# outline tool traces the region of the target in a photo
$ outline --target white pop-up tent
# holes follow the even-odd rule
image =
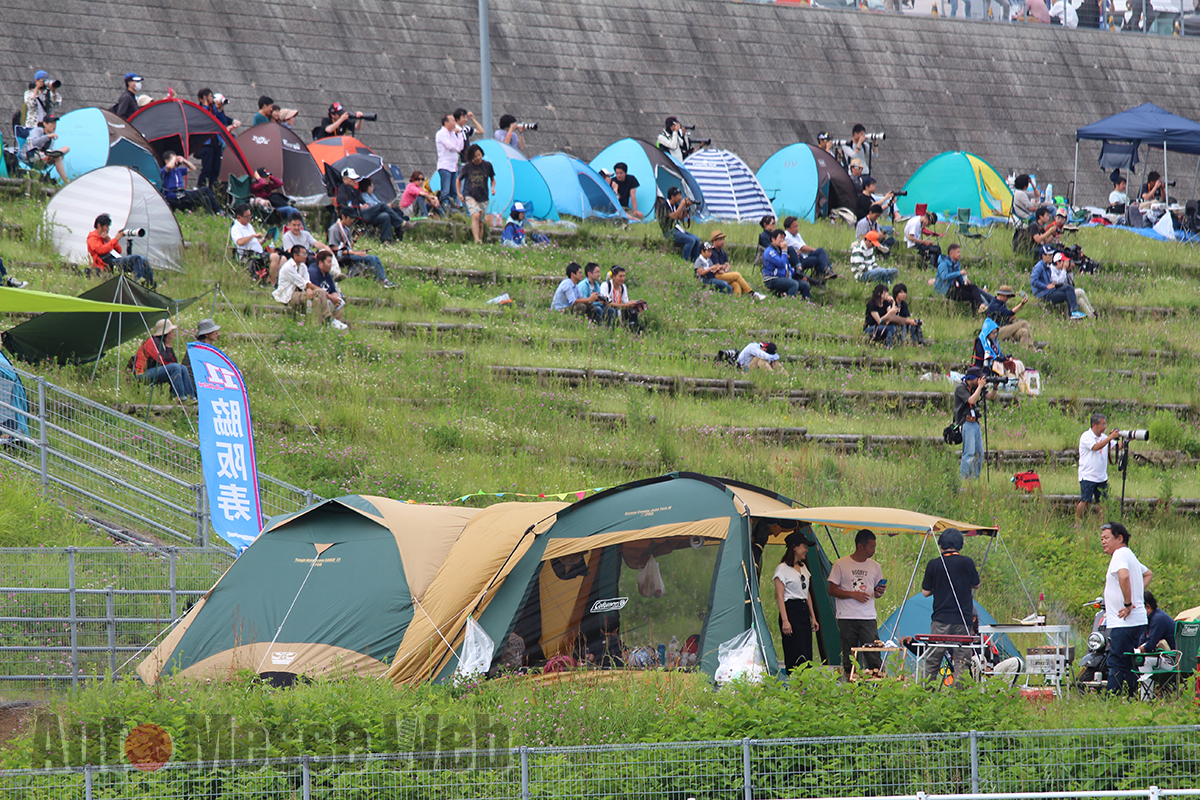
[[[144,237],[125,239],[122,244],[125,255],[136,254],[144,256],[153,269],[179,270],[182,266],[183,240],[179,226],[170,207],[145,177],[125,166],[108,166],[87,173],[61,189],[50,201],[44,214],[44,220],[57,252],[72,262],[81,263],[89,261],[86,242],[88,234],[93,230],[96,217],[106,212],[112,219],[111,236],[124,229],[145,229]]]

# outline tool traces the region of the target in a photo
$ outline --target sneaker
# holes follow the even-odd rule
[[[417,224],[411,221],[403,222],[400,228],[403,231],[409,231],[413,230],[417,228]]]
[[[766,295],[758,292],[753,293],[754,298],[761,301],[767,299]]]
[[[1072,319],[1085,319],[1089,316],[1082,311],[1078,311],[1071,312],[1070,317]]]
[[[394,283],[389,280],[385,280],[382,285],[384,289],[396,289],[400,288],[398,284]]]
[[[330,325],[336,330],[348,330],[349,326],[345,323],[335,318],[330,320]]]

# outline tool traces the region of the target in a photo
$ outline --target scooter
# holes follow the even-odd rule
[[[1083,605],[1096,609],[1093,620],[1092,629],[1087,640],[1087,654],[1080,660],[1080,669],[1076,682],[1076,688],[1082,692],[1104,690],[1107,685],[1107,657],[1109,644],[1103,596]]]

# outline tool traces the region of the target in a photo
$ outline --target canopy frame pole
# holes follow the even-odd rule
[[[1200,155],[1197,159],[1196,174],[1194,175],[1193,188],[1191,194],[1195,197],[1197,183],[1200,178]]]
[[[1166,209],[1165,213],[1170,214],[1170,183],[1167,156],[1167,143],[1164,139],[1163,151],[1164,163],[1164,190]]]
[[[1071,202],[1072,208],[1076,207],[1076,195],[1078,183],[1078,169],[1079,147],[1079,140],[1077,137],[1076,144],[1075,153],[1074,176],[1072,185]]]
[[[910,595],[917,571],[920,566],[923,553],[929,538],[934,534],[931,529],[922,535],[922,544],[914,565],[907,588],[902,598],[901,604],[896,614],[896,620],[887,642],[894,638],[902,620],[903,613],[907,600]],[[883,660],[886,660],[887,654],[885,652]]]

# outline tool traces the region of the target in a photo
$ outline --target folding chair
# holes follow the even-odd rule
[[[265,227],[268,240],[273,240],[279,235],[283,221],[279,212],[273,208],[267,213],[259,206],[252,202],[253,196],[251,190],[252,176],[241,176],[229,175],[226,194],[228,199],[227,211],[233,217],[233,208],[242,203],[250,204],[252,211],[252,218]]]
[[[958,208],[955,220],[956,222],[956,231],[958,243],[962,246],[965,240],[972,242],[980,242],[986,238],[983,234],[972,232],[970,222],[971,210],[968,208]],[[964,246],[964,256],[966,250]]]

